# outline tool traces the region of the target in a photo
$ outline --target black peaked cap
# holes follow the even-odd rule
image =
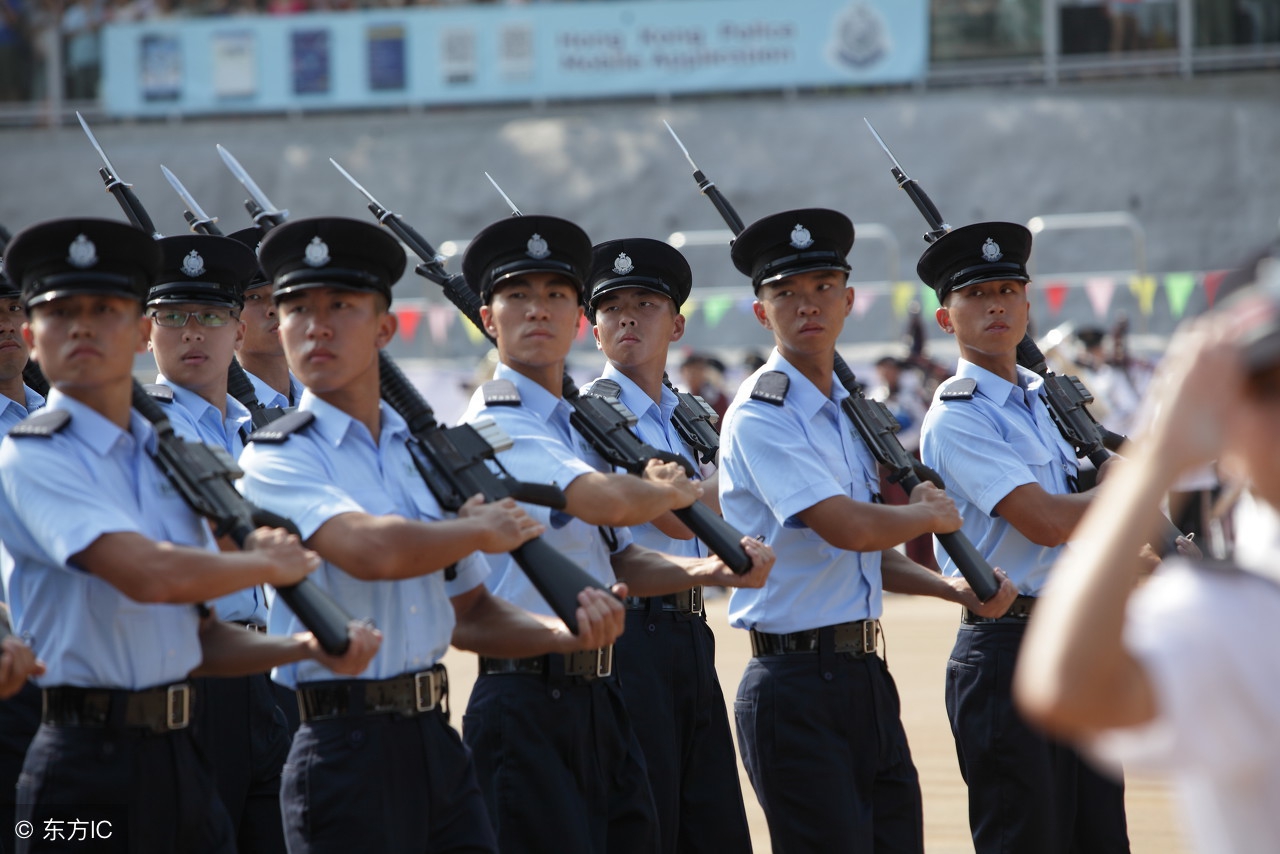
[[[829,269],[850,271],[847,256],[854,242],[854,225],[844,214],[829,209],[799,209],[771,215],[752,223],[739,235],[732,245],[731,257],[736,269],[751,278],[753,289],[791,275]]]
[[[1000,280],[1031,281],[1026,266],[1032,247],[1032,233],[1022,225],[1006,222],[983,222],[960,227],[940,237],[925,250],[917,265],[918,276],[925,284],[934,289],[941,301],[951,291],[977,283]]]
[[[692,284],[692,273],[688,262],[678,250],[663,241],[649,238],[630,238],[604,242],[593,247],[591,268],[587,280],[588,297],[587,308],[591,321],[595,321],[595,309],[601,297],[614,290],[631,287],[642,288],[664,295],[673,301],[678,310],[690,295]]]
[[[399,242],[382,227],[359,220],[335,217],[324,217],[289,221],[270,230],[259,247],[259,259],[264,272],[274,285],[273,295],[276,299],[301,290],[322,287],[334,287],[352,290],[380,293],[391,299],[391,288],[402,276],[406,266],[406,256]]]
[[[162,238],[158,242],[162,252],[162,267],[148,296],[148,306],[165,303],[203,303],[236,308],[243,306],[243,295],[247,282],[259,269],[256,255],[244,244],[228,237],[199,234],[188,234]]]
[[[581,228],[568,220],[546,215],[525,215],[501,220],[483,229],[470,243],[464,255],[462,269],[466,281],[485,303],[490,302],[495,285],[513,276],[528,273],[559,273],[571,279],[581,292],[591,263],[592,249],[590,240]]]
[[[85,294],[126,297],[143,302],[161,263],[161,250],[151,236],[127,223],[113,220],[84,218],[65,218],[38,223],[23,230],[10,241],[4,261],[8,277],[20,287],[24,304],[28,307],[63,297]]]
[[[250,248],[255,254],[255,260],[260,245],[265,236],[265,232],[257,224],[231,233],[226,236],[242,243]],[[263,272],[260,265],[250,280],[245,286],[245,290],[251,290],[271,283]]]

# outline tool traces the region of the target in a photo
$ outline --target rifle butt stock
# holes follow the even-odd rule
[[[675,510],[675,514],[693,533],[737,575],[745,574],[751,567],[751,559],[741,544],[742,534],[721,517],[699,502],[695,502],[692,506]]]
[[[552,485],[518,481],[509,481],[508,488],[510,497],[518,501],[547,507],[558,510],[563,510],[567,501],[563,491],[559,487]]]
[[[940,543],[955,563],[960,572],[980,600],[985,602],[995,595],[999,586],[992,569],[963,532],[956,532],[936,535]]]
[[[576,564],[539,537],[525,543],[510,553],[538,592],[575,636],[580,632],[576,616],[579,594],[584,588],[608,589]]]

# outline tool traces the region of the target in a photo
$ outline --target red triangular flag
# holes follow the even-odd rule
[[[408,342],[412,342],[415,336],[422,314],[421,309],[405,307],[400,309],[396,312],[399,322],[399,330],[402,337]]]
[[[1230,271],[1222,270],[1224,271],[1212,271],[1204,273],[1204,286],[1207,298],[1207,304],[1210,309],[1213,305],[1218,291],[1223,281]]]
[[[590,327],[590,325],[585,315],[581,317],[575,337],[575,342],[581,341],[585,338]]]
[[[1060,311],[1064,303],[1068,289],[1067,284],[1063,282],[1051,282],[1044,286],[1045,293],[1049,308],[1052,315],[1057,315]]]

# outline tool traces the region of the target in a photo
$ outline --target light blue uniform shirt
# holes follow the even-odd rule
[[[381,405],[381,431],[377,444],[362,423],[305,390],[298,410],[314,412],[315,421],[280,444],[250,443],[240,459],[245,494],[253,503],[293,520],[305,541],[331,518],[349,512],[398,516],[421,521],[440,520],[444,514],[415,468],[406,445],[409,434],[406,422],[385,403]],[[446,584],[443,571],[395,581],[360,581],[326,560],[310,577],[355,617],[372,618],[383,634],[383,644],[360,679],[384,679],[429,668],[443,656],[449,645],[456,618],[449,597],[465,593],[482,583],[489,567],[473,554],[458,563],[458,578]],[[302,683],[343,678],[317,663],[308,661],[274,669],[274,680],[293,689]],[[269,627],[272,634],[291,634],[305,629],[283,601],[278,599],[271,609]]]
[[[45,399],[40,395],[24,384],[25,405],[0,394],[0,435],[6,434],[9,429],[45,405]]]
[[[483,389],[477,390],[462,418],[462,422],[472,422],[479,418],[492,418],[514,442],[513,447],[498,454],[497,458],[513,477],[528,482],[552,484],[566,490],[574,479],[596,470],[580,457],[575,447],[576,433],[570,426],[571,404],[503,364],[499,364],[494,378],[512,380],[520,394],[522,405],[484,405]],[[610,560],[610,551],[599,528],[560,511],[536,505],[521,504],[530,516],[547,527],[542,539],[607,587],[616,581]],[[495,571],[489,585],[493,593],[532,613],[550,615],[554,613],[511,557],[498,555],[489,557]],[[628,529],[620,528],[614,530],[618,541],[615,552],[625,549],[632,542]]]
[[[301,383],[290,373],[289,377],[290,387],[290,393],[288,397],[277,391],[265,381],[246,370],[245,373],[253,386],[256,398],[266,408],[276,408],[287,409],[295,404],[289,401],[299,402],[304,389]]]
[[[670,418],[678,403],[677,395],[664,385],[661,392],[661,403],[657,403],[634,382],[611,364],[607,364],[601,378],[617,382],[621,388],[621,401],[638,417],[634,431],[642,441],[657,449],[681,455],[697,468],[696,455],[683,441]],[[682,540],[668,537],[651,522],[629,528],[635,544],[671,555],[690,557],[706,557],[706,547],[696,538]],[[581,436],[575,436],[580,456],[599,470],[608,472],[613,470]]]
[[[832,398],[825,395],[775,350],[764,366],[743,383],[727,412],[721,434],[720,465],[720,498],[725,520],[748,535],[762,535],[777,555],[774,568],[763,589],[733,589],[729,611],[730,625],[773,633],[787,633],[855,620],[880,618],[882,608],[881,553],[853,553],[829,544],[800,521],[796,514],[839,494],[866,503],[878,492],[877,464],[838,405],[848,394],[832,374]],[[791,384],[782,407],[750,397],[760,374],[775,370],[787,374]]]
[[[71,423],[51,437],[5,438],[0,446],[0,536],[11,559],[4,567],[17,634],[23,635],[48,666],[48,673],[37,681],[43,686],[67,685],[135,690],[183,680],[201,661],[197,613],[193,605],[141,604],[69,561],[105,534],[134,531],[153,540],[217,550],[207,526],[185,503],[153,460],[156,436],[149,423],[134,411],[127,433],[94,410],[54,390],[50,395],[48,409],[71,412]]]
[[[1070,494],[1078,466],[1074,452],[1052,421],[1041,395],[1042,377],[1019,366],[1017,386],[961,358],[956,378],[972,378],[978,383],[973,399],[943,401],[936,395],[922,427],[922,461],[940,474],[963,519],[963,531],[989,563],[1002,569],[1023,595],[1038,595],[1064,546],[1046,547],[1031,542],[995,512],[995,506],[1018,486],[1037,482],[1049,494]],[[935,539],[935,556],[945,575],[958,576],[960,572]],[[939,387],[940,394],[953,380]]]
[[[208,444],[223,448],[235,459],[239,457],[244,447],[242,431],[250,426],[250,415],[247,409],[234,398],[227,394],[226,418],[213,405],[196,393],[176,385],[161,374],[156,382],[173,390],[175,400],[169,405],[161,404],[161,408],[169,418],[176,434],[187,441]],[[256,586],[240,590],[211,602],[220,620],[250,622],[266,625],[267,621],[267,605],[263,588]]]

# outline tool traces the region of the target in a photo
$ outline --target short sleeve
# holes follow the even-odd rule
[[[1025,463],[1022,455],[1001,434],[977,405],[955,404],[936,406],[927,418],[924,433],[925,462],[939,472],[950,491],[962,495],[987,515],[994,514],[996,505],[1019,486],[1038,482],[1034,473]]]
[[[335,483],[335,474],[326,470],[326,459],[311,442],[295,436],[282,445],[266,446],[250,443],[238,461],[245,474],[240,486],[246,498],[256,505],[293,521],[305,542],[327,521],[342,513],[366,511],[359,503]]]
[[[722,458],[722,466],[731,467],[734,480],[741,482],[744,477],[753,484],[752,490],[768,506],[780,525],[785,525],[799,513],[831,497],[848,494],[819,455],[805,445],[805,431],[792,411],[773,407],[762,403],[747,402],[736,411],[733,429],[735,452],[731,461]]]

